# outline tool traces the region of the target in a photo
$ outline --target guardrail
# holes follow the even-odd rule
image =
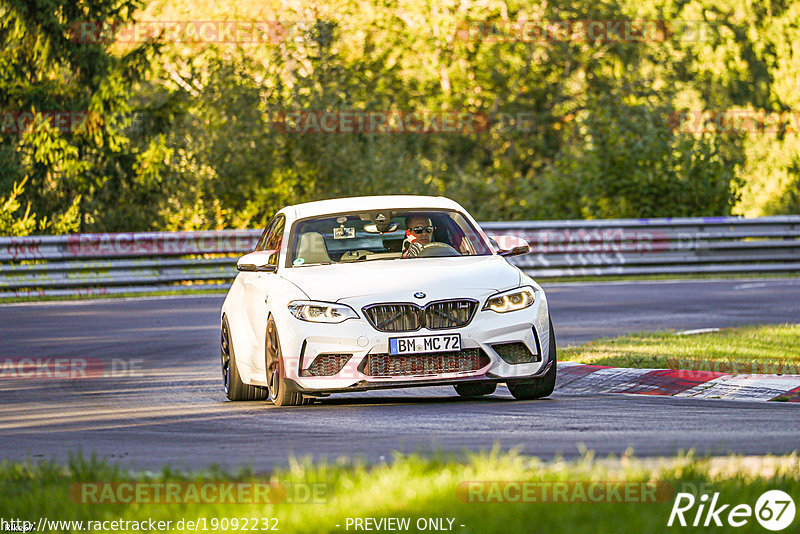
[[[716,273],[775,273],[800,271],[800,215],[749,219],[720,217],[706,218],[493,222],[481,224],[488,236],[513,235],[526,239],[532,247],[529,254],[509,259],[535,278],[589,276]],[[46,296],[133,293],[158,291],[225,290],[236,273],[235,263],[238,256],[253,249],[261,230],[230,230],[195,232],[155,232],[16,237],[0,237],[0,299],[37,295]]]

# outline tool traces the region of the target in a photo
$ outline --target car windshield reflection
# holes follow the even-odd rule
[[[447,210],[391,210],[380,212],[354,212],[308,218],[295,223],[290,239],[289,264],[293,267],[428,257],[492,255],[491,249],[467,218],[457,211]]]

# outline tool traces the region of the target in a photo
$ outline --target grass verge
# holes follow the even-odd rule
[[[783,325],[749,326],[722,329],[718,331],[688,335],[680,335],[674,332],[645,332],[598,340],[574,347],[567,347],[559,351],[559,360],[616,367],[661,368],[716,371],[729,373],[800,374],[800,325],[785,324]]]
[[[186,521],[199,522],[198,531],[268,530],[263,525],[276,526],[279,532],[353,532],[347,518],[408,518],[411,532],[419,531],[418,518],[435,518],[459,533],[528,532],[605,532],[628,533],[684,531],[680,526],[666,527],[677,493],[719,495],[719,504],[746,504],[753,508],[762,492],[779,489],[797,497],[800,493],[800,459],[797,455],[761,458],[722,457],[699,460],[690,454],[668,459],[643,461],[627,456],[597,460],[587,451],[580,460],[548,462],[496,451],[471,455],[466,463],[444,457],[396,456],[393,462],[369,466],[347,462],[314,464],[309,461],[294,462],[291,468],[260,476],[244,470],[232,475],[216,469],[188,476],[165,469],[159,473],[135,473],[92,459],[73,457],[67,466],[45,463],[5,463],[0,466],[0,516],[6,520],[16,518],[38,524],[39,519],[83,522],[81,528],[93,527],[88,521],[171,521],[167,532],[195,531]],[[271,488],[283,488],[281,503],[219,502],[204,498],[202,487],[208,483],[271,484]],[[152,503],[155,488],[176,482],[180,490],[171,503]],[[764,532],[755,516],[736,532]],[[118,533],[145,530],[130,523],[115,525]],[[49,531],[81,531],[75,523],[58,528],[51,525]],[[700,531],[730,532],[723,513],[723,526]],[[108,491],[99,490],[86,500],[86,488],[108,487]],[[684,515],[690,525],[697,511],[697,505]],[[122,491],[126,483],[140,483],[131,491]],[[199,487],[198,497],[190,497],[189,487]],[[103,494],[113,503],[94,503]]]

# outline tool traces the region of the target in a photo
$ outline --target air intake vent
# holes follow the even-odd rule
[[[398,356],[383,353],[379,354],[368,354],[361,366],[361,372],[369,376],[382,377],[431,375],[446,373],[476,371],[488,365],[490,361],[488,357],[480,348],[470,348],[461,351],[413,354]]]
[[[541,361],[541,358],[537,355],[532,354],[531,352],[525,344],[521,342],[512,342],[514,343],[493,344],[492,347],[505,362],[512,364],[520,364]]]
[[[332,376],[338,373],[351,358],[353,354],[319,354],[310,365],[308,369],[301,370],[300,376]]]

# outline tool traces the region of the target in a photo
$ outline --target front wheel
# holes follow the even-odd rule
[[[266,341],[266,364],[267,380],[269,396],[270,401],[276,406],[297,406],[303,404],[307,404],[314,399],[304,397],[300,392],[292,392],[285,377],[284,360],[281,352],[277,327],[271,316],[267,324]]]
[[[267,394],[265,390],[256,386],[247,385],[243,383],[239,374],[237,366],[230,328],[227,317],[223,317],[221,328],[221,346],[220,344],[223,387],[228,399],[234,401],[260,400],[266,398]]]
[[[557,362],[556,343],[554,329],[551,320],[548,325],[550,329],[548,358],[551,366],[547,373],[540,377],[508,381],[507,386],[513,397],[518,400],[528,400],[542,398],[551,395],[555,387],[557,372]]]

